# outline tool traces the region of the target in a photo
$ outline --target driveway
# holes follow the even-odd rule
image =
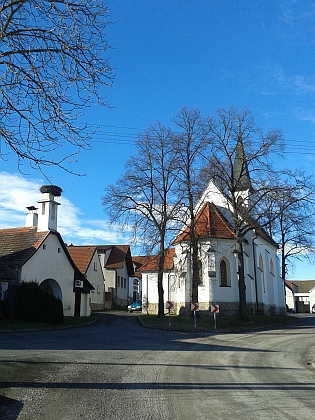
[[[144,328],[138,323],[137,314],[119,313],[99,314],[98,322],[89,326],[64,330],[11,333],[0,333],[0,419],[43,420],[109,419],[187,420],[192,418],[200,420],[224,419],[277,419],[281,420],[313,418],[315,407],[315,377],[312,361],[315,345],[315,315],[301,315],[301,322],[290,327],[237,334],[216,334],[180,333]]]

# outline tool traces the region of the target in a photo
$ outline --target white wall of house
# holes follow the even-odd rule
[[[95,251],[88,268],[86,272],[86,276],[88,280],[93,286],[95,290],[91,290],[89,297],[94,308],[99,310],[104,308],[104,293],[105,289],[104,278],[99,256],[96,249]]]
[[[116,269],[116,287],[117,285],[116,294],[116,299],[117,304],[122,305],[126,305],[130,302],[128,302],[129,281],[129,277],[127,267],[125,262],[124,260],[123,266],[122,268]]]
[[[142,305],[143,307],[142,312],[148,314],[153,314],[157,313],[158,297],[158,280],[157,273],[143,272],[142,277]],[[164,272],[163,277],[164,302],[168,301],[173,301],[177,304],[179,296],[176,292],[176,288],[174,286],[175,277],[174,273],[170,272]],[[165,308],[165,313],[169,312]]]
[[[73,288],[74,270],[67,257],[56,235],[50,233],[41,246],[33,256],[23,265],[21,273],[21,281],[35,281],[40,285],[44,280],[53,279],[58,283],[61,289],[64,312],[65,316],[74,316],[74,297]]]
[[[105,290],[106,292],[110,292],[113,287],[115,290],[116,284],[116,271],[114,270],[107,270],[107,269],[103,267],[103,273],[105,280]]]
[[[295,299],[293,291],[287,287],[286,286],[285,293],[285,297],[286,301],[287,309],[294,312],[296,311],[295,304]]]
[[[65,316],[74,316],[75,295],[73,291],[74,270],[66,255],[62,246],[57,236],[53,234],[49,234],[46,238],[41,246],[36,252],[22,267],[20,275],[20,280],[29,282],[34,281],[40,285],[46,280],[50,280],[54,289],[54,295],[58,297],[62,300],[64,312]],[[90,315],[91,312],[89,299],[91,295],[82,293],[81,298],[81,315],[85,314]],[[60,288],[60,294],[58,291],[58,285]]]
[[[315,287],[311,289],[310,292],[310,310],[312,313],[312,309],[315,305]]]
[[[131,302],[135,300],[136,299],[141,299],[142,295],[142,284],[141,279],[140,279],[136,276],[133,276],[129,277],[129,284],[128,297],[128,301]]]

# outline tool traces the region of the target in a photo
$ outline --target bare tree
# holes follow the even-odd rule
[[[206,173],[220,189],[225,196],[227,204],[231,212],[231,221],[235,236],[235,250],[237,255],[239,284],[239,312],[241,317],[246,317],[246,288],[244,270],[243,243],[245,234],[250,230],[257,228],[263,228],[263,215],[257,212],[256,207],[263,197],[273,191],[274,186],[267,185],[266,178],[273,170],[269,160],[271,153],[281,150],[282,144],[282,134],[275,129],[264,134],[256,125],[252,116],[248,110],[238,111],[232,108],[228,110],[218,109],[216,118],[208,118],[208,124],[209,134],[212,140],[212,153],[209,162],[209,167]]]
[[[190,251],[188,255],[191,259],[192,273],[192,302],[198,303],[198,287],[200,283],[199,256],[199,251],[198,246],[199,242],[199,238],[196,232],[196,217],[199,210],[196,206],[201,191],[200,178],[200,172],[209,156],[210,148],[210,143],[208,135],[208,127],[206,126],[199,109],[193,109],[189,110],[184,106],[173,120],[176,126],[176,133],[174,137],[174,149],[177,157],[178,167],[178,191],[179,197],[186,209],[186,220],[181,229],[184,230],[188,227],[189,231],[189,241]]]
[[[89,136],[86,125],[78,122],[83,110],[90,106],[93,101],[106,106],[105,94],[100,87],[112,85],[113,78],[112,70],[104,53],[108,47],[105,37],[105,30],[108,24],[106,19],[108,11],[102,0],[97,1],[93,0],[3,0],[0,6],[0,106],[1,112],[0,139],[8,148],[2,147],[1,154],[2,159],[11,150],[17,155],[19,168],[25,159],[33,166],[40,169],[43,165],[54,165],[67,169],[67,165],[80,149],[89,147]],[[71,145],[71,152],[65,156],[58,155],[58,148],[65,144]]]
[[[181,208],[181,201],[176,198],[178,165],[173,149],[172,135],[169,129],[162,125],[157,123],[141,134],[136,143],[136,154],[126,164],[126,171],[123,177],[114,184],[108,186],[102,199],[105,211],[109,214],[110,221],[114,224],[119,225],[124,229],[132,229],[134,239],[140,241],[147,254],[157,249],[158,255],[158,293],[159,297],[158,310],[158,317],[164,316],[164,301],[163,278],[165,251],[170,239],[175,220]]]
[[[281,255],[281,276],[285,280],[290,270],[294,269],[294,260],[311,260],[314,258],[315,242],[315,187],[312,177],[306,175],[304,171],[298,170],[294,172],[287,170],[272,177],[270,184],[274,185],[274,189],[261,200],[259,208],[264,220],[268,233],[279,243]]]

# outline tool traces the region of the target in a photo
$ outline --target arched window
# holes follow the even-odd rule
[[[199,258],[198,263],[198,285],[204,285],[203,267],[202,261]]]
[[[178,278],[179,286],[180,284],[180,278],[182,274],[183,270],[183,267],[182,260],[179,260],[177,267]]]
[[[261,275],[261,282],[264,293],[265,291],[264,274],[263,259],[261,253],[259,256],[259,268]]]
[[[231,286],[230,275],[229,263],[227,259],[226,258],[222,258],[219,263],[219,274],[220,278],[219,279],[219,283],[220,287],[229,287]]]
[[[274,267],[273,260],[270,260],[270,272],[274,277]]]

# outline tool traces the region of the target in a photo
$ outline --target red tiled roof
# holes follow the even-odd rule
[[[113,247],[109,257],[107,261],[106,268],[120,268],[125,260],[129,249],[129,245],[115,245]]]
[[[128,273],[130,275],[134,275],[134,270],[132,262],[131,252],[130,249],[130,245],[96,245],[97,251],[106,251],[111,250],[108,259],[106,263],[106,269],[118,269],[123,267],[124,262],[126,262]]]
[[[81,272],[85,274],[87,271],[92,258],[96,250],[96,246],[75,246],[71,245],[66,248],[75,264]]]
[[[292,282],[291,282],[287,280],[284,281],[286,287],[287,287],[292,291],[293,291]]]
[[[23,228],[18,228],[0,229],[0,258],[9,266],[21,266],[33,255],[48,235],[50,231],[38,232],[36,227],[25,227]]]
[[[133,263],[137,266],[140,266],[144,264],[149,261],[152,257],[153,256],[132,256]]]
[[[132,256],[132,260],[135,267],[135,276],[138,276],[136,277],[141,278],[141,267],[149,261],[152,257],[153,256]]]
[[[142,272],[143,271],[158,271],[158,255],[157,255],[150,257],[150,258],[146,263],[141,266],[139,270]],[[175,253],[175,249],[173,248],[169,248],[165,250],[164,270],[172,270],[174,267],[173,260]]]
[[[201,210],[197,213],[196,217],[195,232],[198,238],[202,239],[209,238],[230,239],[234,239],[235,235],[231,226],[227,220],[213,203],[206,202],[202,207]],[[182,233],[177,236],[173,243],[176,243],[189,240],[189,226],[187,226]]]

